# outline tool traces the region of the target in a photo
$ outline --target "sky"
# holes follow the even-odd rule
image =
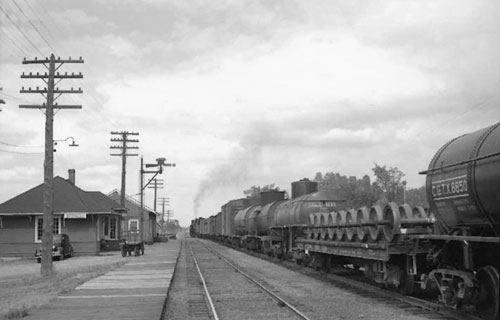
[[[58,72],[82,72],[83,79],[62,80],[57,86],[61,89],[82,88],[83,94],[64,94],[57,100],[61,104],[82,104],[82,110],[59,110],[54,117],[54,140],[63,140],[72,136],[79,147],[69,147],[69,141],[59,141],[55,151],[54,174],[66,178],[68,169],[76,169],[76,184],[84,190],[108,193],[121,187],[121,159],[110,155],[112,131],[138,132],[137,153],[149,164],[162,156],[177,166],[166,168],[159,178],[165,181],[157,196],[170,198],[168,208],[184,227],[195,217],[207,217],[220,211],[220,207],[230,200],[243,197],[243,191],[250,187],[274,184],[284,190],[290,190],[291,182],[306,178],[313,179],[317,172],[335,172],[360,178],[367,174],[373,179],[374,163],[400,168],[410,188],[422,187],[426,178],[417,173],[426,169],[437,150],[452,138],[500,122],[500,0],[371,1],[243,0],[170,0],[0,0],[0,98],[5,101],[0,107],[0,204],[43,182],[45,115],[38,109],[19,109],[19,104],[42,104],[45,98],[38,94],[20,94],[21,87],[46,87],[41,80],[19,78],[22,73],[47,71],[42,65],[23,65],[21,60],[47,57],[52,53],[61,58],[83,58],[84,64],[64,64]],[[138,200],[140,157],[127,157],[126,193]],[[147,206],[154,207],[153,189],[146,189],[145,199]]]

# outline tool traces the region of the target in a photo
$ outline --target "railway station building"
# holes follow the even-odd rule
[[[100,242],[103,238],[107,241],[109,249],[119,249],[120,232],[122,215],[126,210],[117,203],[101,192],[85,191],[75,185],[75,170],[70,168],[68,180],[58,176],[54,178],[54,198],[53,207],[54,215],[53,234],[67,234],[72,245],[75,255],[97,255],[101,250]],[[34,256],[35,250],[41,246],[43,226],[43,201],[44,185],[43,183],[5,202],[0,205],[0,256],[30,257]]]
[[[147,243],[152,245],[154,238],[159,230],[157,224],[157,218],[158,214],[154,210],[143,204],[142,211],[140,202],[125,194],[125,211],[122,217],[121,229],[125,231],[135,229],[142,229],[142,239]],[[120,193],[118,190],[114,190],[107,196],[116,202],[120,202]]]

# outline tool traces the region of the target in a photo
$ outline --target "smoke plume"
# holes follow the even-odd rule
[[[240,147],[233,151],[227,161],[210,169],[205,178],[201,181],[193,201],[194,218],[198,218],[198,210],[203,201],[216,192],[222,190],[239,187],[241,182],[242,183],[250,177],[252,173],[259,165],[263,146],[268,142],[265,128],[257,128],[260,126],[252,125],[252,132],[243,137],[240,142]]]

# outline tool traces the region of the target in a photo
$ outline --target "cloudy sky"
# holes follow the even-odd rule
[[[59,88],[82,87],[83,95],[62,95],[59,104],[83,104],[83,110],[62,110],[55,115],[54,139],[75,138],[80,147],[70,148],[67,142],[59,142],[55,156],[55,175],[67,177],[67,169],[76,168],[76,182],[83,190],[109,192],[120,187],[121,158],[110,156],[111,131],[139,132],[139,152],[147,164],[162,156],[178,165],[174,168],[167,168],[162,176],[165,186],[158,196],[171,198],[169,208],[185,227],[196,214],[203,217],[217,213],[226,201],[244,196],[241,191],[253,185],[274,184],[289,191],[291,182],[305,177],[313,178],[316,172],[333,172],[360,177],[372,173],[374,162],[403,170],[410,187],[422,187],[425,179],[417,173],[424,170],[439,147],[456,136],[500,122],[500,0],[470,1],[353,1],[157,0],[1,0],[0,15],[0,98],[5,100],[0,113],[0,203],[43,182],[44,114],[38,110],[19,109],[18,104],[40,104],[45,99],[40,95],[18,93],[21,87],[45,87],[41,80],[19,79],[22,72],[45,72],[42,66],[21,64],[22,59],[48,56],[53,52],[62,58],[82,56],[85,64],[66,64],[58,71],[83,72],[84,80],[61,80]],[[127,194],[133,195],[139,192],[140,157],[128,157]],[[147,189],[146,203],[153,207],[153,191]]]

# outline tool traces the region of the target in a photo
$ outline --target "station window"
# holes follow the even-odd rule
[[[43,231],[43,217],[36,217],[35,224],[35,242],[40,242],[42,241]],[[53,234],[60,234],[61,232],[61,217],[56,217],[58,218],[54,218],[53,225]]]
[[[129,228],[127,229],[132,230],[138,230],[139,228],[139,220],[137,219],[130,219],[128,223]]]
[[[103,217],[103,225],[102,223],[103,229],[103,234],[105,239],[112,240],[116,240],[117,230],[117,218],[115,217]]]
[[[110,218],[110,239],[116,239],[117,229],[117,218]]]

